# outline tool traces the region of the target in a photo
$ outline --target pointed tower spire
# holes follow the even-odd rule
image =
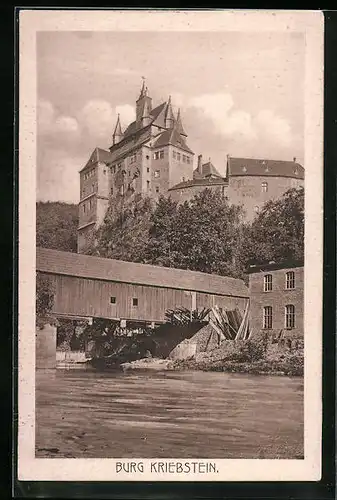
[[[151,120],[151,115],[150,117],[151,109],[150,102],[148,99],[144,99],[144,103],[142,115],[141,119],[141,123],[142,127],[144,127],[150,124]]]
[[[165,126],[168,130],[169,129],[173,128],[174,122],[175,124],[175,119],[172,108],[171,100],[171,96],[169,96],[169,97],[166,108],[165,117]]]
[[[113,135],[113,145],[117,144],[118,143],[123,139],[123,135],[120,120],[120,114],[118,114],[115,129]]]
[[[145,77],[142,77],[142,85],[139,98],[137,99],[140,99],[146,95],[147,91],[147,87],[145,85]]]
[[[140,95],[136,102],[136,124],[138,129],[149,124],[151,120],[150,114],[152,110],[152,101],[151,97],[149,97],[148,93],[148,89],[145,83],[145,78],[142,76],[143,82],[141,90]]]
[[[176,123],[176,128],[177,130],[182,136],[187,137],[187,135],[183,127],[181,117],[180,109],[179,107],[178,111]]]

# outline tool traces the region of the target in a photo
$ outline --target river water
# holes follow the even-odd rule
[[[81,458],[298,458],[303,458],[303,379],[272,376],[259,376],[205,372],[145,372],[103,373],[74,370],[56,370],[56,372],[37,372],[36,389],[36,457]]]

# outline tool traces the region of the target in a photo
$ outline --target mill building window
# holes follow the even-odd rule
[[[267,292],[272,291],[272,275],[269,274],[264,276],[264,292]]]
[[[263,309],[263,329],[272,329],[272,324],[273,320],[272,313],[272,307],[270,306],[265,306]]]
[[[160,171],[159,170],[155,170],[154,175],[155,178],[159,178],[160,176]]]
[[[267,192],[268,190],[268,183],[266,182],[262,182],[261,187],[262,192]]]
[[[294,305],[290,304],[285,306],[285,328],[288,329],[293,329],[295,326],[295,309]]]
[[[286,288],[287,290],[294,289],[295,287],[295,273],[294,271],[290,271],[286,273]]]

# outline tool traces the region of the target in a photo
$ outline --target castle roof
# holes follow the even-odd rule
[[[187,135],[183,127],[181,117],[180,108],[178,111],[176,122],[176,126],[177,130],[182,136],[186,136],[187,138]]]
[[[100,162],[108,163],[110,159],[111,155],[112,154],[108,151],[98,147],[96,147],[92,153],[89,159],[85,165],[80,171],[81,172],[89,166],[91,166],[93,163]]]
[[[200,178],[213,177],[217,177],[222,178],[221,174],[218,171],[211,161],[201,165],[201,167],[198,166],[194,171],[192,176],[196,179]]]
[[[210,178],[194,178],[191,180],[184,181],[177,184],[171,187],[168,191],[172,191],[180,189],[189,188],[191,188],[195,186],[204,186],[205,188],[217,185],[224,186],[228,186],[228,181],[225,177],[212,178],[208,177]]]
[[[184,150],[189,153],[194,154],[192,150],[188,147],[184,139],[176,129],[174,126],[172,129],[166,130],[160,134],[153,145],[153,147],[160,147],[168,145],[172,145]]]
[[[300,164],[295,161],[290,161],[274,160],[262,159],[240,158],[228,157],[228,174],[230,177],[237,176],[252,176],[289,177],[293,178],[304,179],[304,169]]]
[[[156,122],[156,121],[161,113],[166,107],[167,103],[165,102],[156,107],[150,112],[150,116],[153,120],[152,123]],[[124,132],[124,138],[125,138],[133,134],[137,131],[136,121],[131,122]],[[165,125],[164,120],[163,123],[158,123],[158,125],[164,127]],[[164,115],[164,119],[165,121],[165,117]]]

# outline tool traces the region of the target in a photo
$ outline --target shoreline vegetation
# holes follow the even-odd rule
[[[199,352],[192,356],[188,356],[182,359],[176,358],[171,355],[166,358],[152,357],[151,355],[127,361],[118,362],[118,358],[114,357],[105,358],[104,366],[99,363],[95,366],[102,370],[120,369],[124,371],[135,370],[195,371],[237,373],[256,375],[295,376],[303,377],[304,371],[304,363],[303,340],[296,339],[288,343],[286,338],[281,341],[272,341],[262,337],[244,341],[224,341],[218,346],[208,351]],[[181,346],[188,346],[192,339],[181,342]]]

